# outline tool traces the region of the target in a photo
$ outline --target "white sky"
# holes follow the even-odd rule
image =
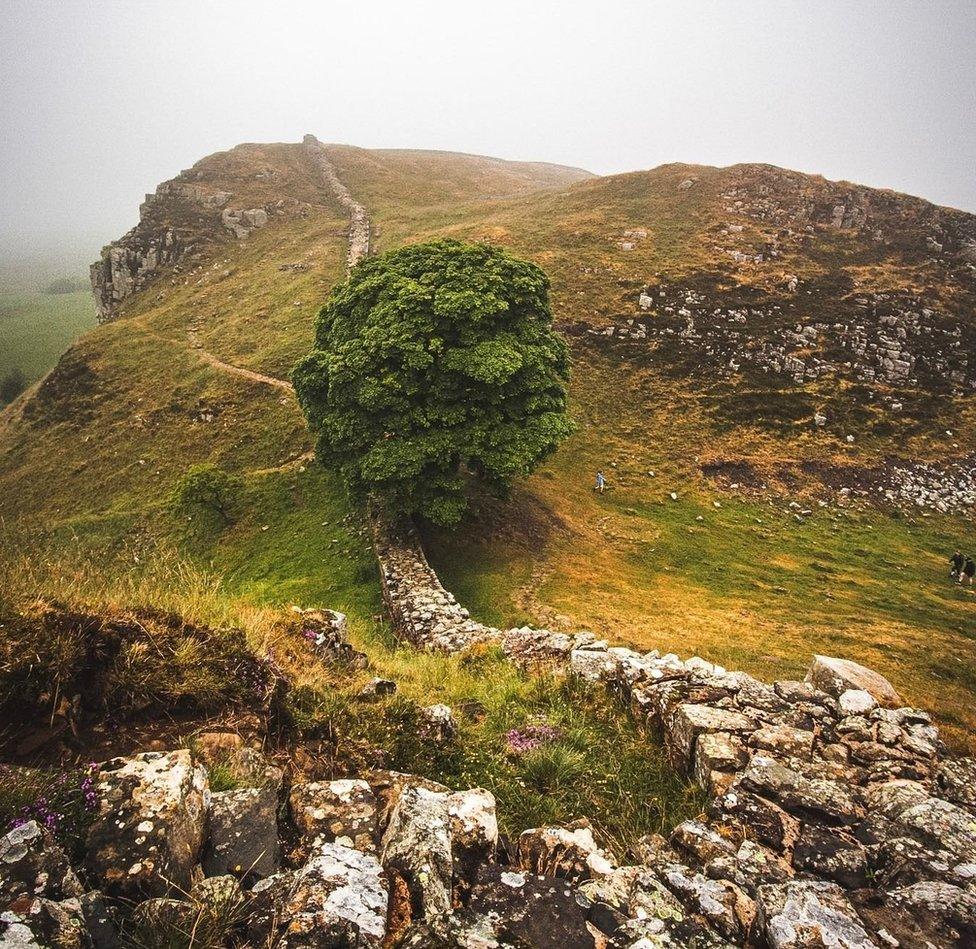
[[[308,0],[87,0],[0,0],[0,256],[70,245],[92,260],[101,246],[134,224],[141,196],[197,159],[243,141],[296,141],[309,130],[321,139],[358,145],[436,148],[579,165],[601,174],[647,168],[672,160],[716,165],[756,160],[915,194],[976,212],[976,0],[669,0],[518,0]]]

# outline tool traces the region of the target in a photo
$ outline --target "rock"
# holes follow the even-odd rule
[[[465,899],[481,868],[494,861],[498,838],[495,797],[483,788],[451,793],[446,799],[453,865],[452,876],[454,895],[456,899]]]
[[[798,870],[831,880],[848,889],[857,889],[867,885],[868,871],[867,854],[865,848],[852,837],[807,823],[803,829],[793,851],[793,866]]]
[[[891,905],[905,908],[914,919],[927,921],[929,933],[934,931],[943,937],[946,945],[976,945],[976,894],[944,882],[926,881],[890,892],[886,902]]]
[[[14,949],[90,949],[93,944],[87,929],[80,899],[76,897],[58,901],[36,897],[22,910],[8,910],[0,913],[0,945]]]
[[[712,791],[717,783],[716,774],[732,774],[745,766],[749,759],[749,754],[742,739],[737,736],[724,732],[700,733],[697,742],[694,775],[699,784]]]
[[[700,734],[714,732],[745,733],[753,731],[756,727],[756,721],[738,712],[713,707],[705,705],[681,704],[674,709],[667,722],[666,735],[669,746],[680,762],[692,764],[696,740]]]
[[[839,709],[843,715],[865,715],[871,712],[878,706],[878,702],[868,691],[861,689],[849,689],[842,692],[838,698]]]
[[[960,858],[971,859],[976,849],[976,822],[969,812],[950,803],[936,798],[929,798],[902,811],[895,821],[911,835],[934,849],[944,849]]]
[[[198,904],[221,910],[244,905],[244,894],[238,879],[234,876],[229,874],[203,878],[195,883],[190,892],[191,900]]]
[[[367,947],[381,945],[386,934],[387,892],[383,871],[376,857],[336,843],[324,843],[319,846],[310,859],[296,874],[284,910],[288,920],[285,937],[288,947],[306,946]]]
[[[889,681],[878,673],[853,661],[849,660],[816,655],[807,673],[806,682],[831,695],[838,697],[847,690],[862,690],[867,692],[881,705],[891,707],[899,707],[904,704],[901,698]]]
[[[297,871],[283,871],[260,880],[248,892],[247,944],[253,946],[273,946],[279,944],[279,930],[287,926],[290,918],[285,911],[289,896],[294,886]]]
[[[784,884],[772,884],[760,887],[757,903],[757,930],[772,949],[875,949],[876,944],[863,927],[855,911],[842,890],[837,884],[818,881],[792,881]]]
[[[852,824],[863,815],[863,808],[843,785],[831,780],[817,779],[810,780],[781,764],[773,758],[756,754],[741,777],[742,787],[777,802],[790,812],[801,816],[814,815],[831,823],[842,824]]]
[[[450,707],[443,704],[436,704],[420,709],[420,723],[421,735],[437,744],[445,744],[454,738],[457,733],[457,726]]]
[[[43,897],[54,901],[81,896],[83,888],[66,855],[47,830],[32,819],[10,830],[0,838],[0,909],[21,898]]]
[[[495,945],[531,946],[535,949],[594,949],[595,943],[587,924],[593,906],[582,900],[562,882],[525,873],[503,871],[496,867],[485,867],[472,889],[469,906],[471,911],[493,921],[493,933],[499,941]],[[462,945],[492,945],[492,943],[466,943]]]
[[[289,808],[293,823],[306,838],[320,837],[329,842],[335,841],[367,853],[375,853],[377,849],[378,825],[378,802],[369,784],[360,779],[341,779],[330,782],[294,784],[289,795]]]
[[[696,862],[703,864],[717,857],[733,855],[736,849],[734,845],[708,826],[696,820],[688,820],[676,826],[670,836],[670,842],[677,849],[693,856]]]
[[[390,680],[374,677],[359,690],[358,697],[365,700],[370,700],[394,694],[396,691],[396,683]]]
[[[241,217],[248,226],[257,228],[262,227],[268,223],[268,215],[263,209],[258,208],[241,211]]]
[[[150,752],[130,758],[118,758],[101,765],[98,778],[100,813],[88,831],[86,867],[111,895],[131,897],[165,894],[174,886],[188,890],[203,842],[206,817],[207,777],[203,768],[193,764],[189,752],[182,750],[168,753]]]
[[[277,795],[272,787],[259,788],[246,788],[214,793],[211,797],[209,836],[202,863],[207,876],[217,876],[229,873],[241,878],[262,878],[276,873],[280,865],[280,853],[277,820]]]
[[[613,869],[594,840],[592,829],[587,821],[580,821],[566,827],[554,826],[531,829],[522,832],[518,841],[518,863],[521,868],[537,875],[557,877],[576,882],[588,878],[595,869],[598,874],[608,873]]]
[[[796,728],[783,724],[762,726],[749,736],[749,745],[774,753],[780,757],[810,759],[812,755],[814,742],[814,735],[812,731]]]
[[[750,840],[744,840],[733,855],[718,856],[709,861],[704,868],[705,873],[709,878],[730,880],[754,897],[759,887],[763,884],[784,882],[793,876],[792,867],[784,860],[770,850]]]
[[[755,902],[736,885],[727,880],[710,879],[699,873],[691,873],[686,867],[672,866],[663,871],[663,881],[685,906],[693,912],[702,915],[719,934],[734,942],[743,942],[752,924],[755,913]]]
[[[716,813],[739,823],[746,829],[750,838],[780,853],[789,853],[799,835],[800,825],[798,820],[787,813],[779,806],[757,795],[748,793],[740,788],[734,787],[714,802],[713,808]]]
[[[940,796],[957,805],[976,811],[976,761],[972,758],[948,758],[939,764],[935,777],[935,783]]]
[[[381,844],[381,859],[384,867],[391,867],[403,876],[409,887],[415,916],[428,918],[449,913],[452,903],[453,865],[447,795],[429,791],[421,787],[405,787],[392,808],[389,822]]]

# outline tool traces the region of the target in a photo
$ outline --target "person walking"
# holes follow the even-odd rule
[[[602,470],[596,473],[595,490],[599,491],[601,494],[605,492],[606,480]]]
[[[965,559],[959,550],[956,550],[950,559],[951,567],[949,577],[960,583]]]
[[[963,582],[972,587],[973,583],[974,575],[976,575],[976,564],[970,556],[966,556],[963,564],[962,571]]]

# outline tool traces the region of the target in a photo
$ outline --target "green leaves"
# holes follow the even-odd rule
[[[341,470],[351,489],[385,504],[395,514],[420,514],[440,524],[456,523],[464,514],[467,475],[476,476],[503,493],[514,478],[526,475],[568,435],[572,426],[565,416],[568,357],[564,342],[553,332],[548,299],[549,278],[536,266],[495,247],[444,240],[408,247],[362,262],[332,294],[318,316],[315,349],[296,365],[292,378],[310,427],[318,436],[317,454],[324,463]]]

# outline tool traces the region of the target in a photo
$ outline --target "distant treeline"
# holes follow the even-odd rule
[[[54,280],[45,287],[43,292],[49,294],[67,294],[85,291],[90,289],[89,282],[81,278],[71,277],[63,277]]]

